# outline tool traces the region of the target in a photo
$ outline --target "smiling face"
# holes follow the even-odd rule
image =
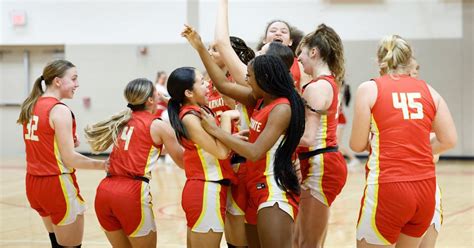
[[[60,98],[71,99],[72,99],[75,93],[75,90],[79,87],[78,80],[77,69],[74,67],[67,69],[64,75],[64,76],[60,78],[58,77],[54,79],[55,84],[59,87],[60,94]]]
[[[280,42],[287,46],[291,46],[292,45],[292,41],[290,35],[290,29],[286,24],[282,22],[276,21],[269,25],[265,36],[264,43],[269,43],[273,41]]]
[[[195,71],[195,79],[191,93],[190,98],[192,98],[191,101],[199,105],[207,105],[207,97],[206,97],[208,93],[208,84],[206,80],[204,80],[204,78],[200,71],[196,70]]]
[[[298,56],[298,61],[301,62],[302,65],[305,73],[309,75],[313,75],[313,64],[314,62],[310,53],[311,51],[308,47],[304,46],[303,46],[299,55]]]

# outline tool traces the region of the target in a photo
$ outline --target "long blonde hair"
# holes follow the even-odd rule
[[[410,46],[406,40],[401,37],[397,35],[390,35],[384,37],[380,42],[378,49],[377,54],[378,61],[381,74],[384,75],[388,73],[396,73],[400,70],[408,70],[412,56],[412,51]]]
[[[91,147],[92,151],[95,153],[99,153],[105,151],[113,144],[117,145],[117,141],[119,133],[132,117],[132,111],[136,111],[145,110],[145,104],[149,97],[152,97],[155,89],[153,84],[150,80],[143,78],[139,78],[128,83],[124,91],[124,95],[128,103],[128,108],[114,115],[107,119],[88,126],[84,129],[86,138]]]
[[[308,34],[303,38],[298,47],[297,51],[298,55],[303,47],[313,48],[315,47],[318,49],[321,59],[328,64],[329,68],[334,75],[338,86],[342,86],[341,85],[344,80],[345,70],[344,62],[345,64],[343,44],[340,36],[336,33],[334,29],[324,24],[320,24],[315,31]]]
[[[30,94],[21,105],[21,111],[17,121],[18,124],[23,124],[29,121],[35,105],[38,99],[44,92],[42,86],[42,81],[44,81],[46,87],[50,86],[56,77],[62,78],[65,74],[68,69],[76,67],[70,62],[66,60],[54,60],[46,65],[41,76],[36,79]]]

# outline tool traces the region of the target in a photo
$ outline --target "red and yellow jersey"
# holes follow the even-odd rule
[[[162,144],[155,144],[152,139],[150,131],[152,122],[158,117],[146,111],[134,111],[131,118],[119,134],[117,145],[114,145],[109,159],[110,163],[109,174],[113,176],[142,177],[151,178],[151,172],[155,167],[157,161],[162,149]]]
[[[217,181],[225,179],[228,179],[234,182],[236,179],[230,163],[230,158],[222,160],[217,159],[211,154],[206,151],[192,141],[184,138],[180,141],[185,149],[183,155],[183,161],[185,168],[186,179],[197,179],[207,181]],[[200,116],[200,110],[199,106],[185,106],[180,109],[179,118],[182,120],[186,114],[192,114]],[[216,117],[216,122],[219,126],[219,121]]]
[[[264,156],[255,162],[247,161],[248,174],[247,178],[249,182],[253,182],[253,180],[261,180],[262,176],[266,177],[267,184],[269,185],[269,188],[278,187],[274,179],[274,159],[276,151],[283,137],[283,134],[267,153],[266,151]],[[285,104],[289,105],[288,99],[284,98],[277,98],[269,104],[260,109],[259,108],[263,103],[263,99],[258,100],[250,121],[249,138],[249,143],[255,143],[261,133],[264,129],[268,120],[269,115],[272,110],[276,106],[280,104]]]
[[[404,75],[395,77],[388,75],[373,80],[377,86],[377,98],[371,110],[370,137],[371,149],[366,167],[368,184],[421,180],[435,177],[435,170],[430,142],[430,133],[436,112],[436,108],[427,84],[423,81]]]
[[[337,146],[337,139],[336,134],[338,122],[338,114],[339,100],[338,102],[339,94],[339,90],[335,80],[334,76],[320,76],[306,85],[303,89],[303,93],[306,86],[315,83],[321,83],[317,80],[324,80],[330,83],[332,87],[333,93],[333,98],[331,103],[328,109],[326,114],[320,116],[320,120],[315,141],[312,142],[313,146],[308,149],[312,150],[319,149],[328,147],[333,146]]]
[[[296,56],[294,59],[294,61],[290,69],[290,72],[293,78],[295,87],[297,90],[299,92],[301,88],[301,74],[298,59]]]
[[[48,176],[73,173],[74,169],[69,167],[63,163],[59,151],[58,145],[55,136],[55,130],[50,126],[49,119],[51,109],[58,104],[65,104],[53,97],[40,97],[37,101],[35,105],[29,122],[23,124],[23,137],[26,149],[27,173],[36,176]],[[76,130],[76,125],[74,116],[71,111],[73,120],[71,138],[74,139]]]

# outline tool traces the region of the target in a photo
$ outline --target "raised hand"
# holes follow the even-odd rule
[[[184,30],[181,32],[181,36],[185,37],[193,48],[197,50],[200,48],[204,47],[204,45],[202,42],[200,35],[190,26],[185,24],[184,26],[185,26]]]

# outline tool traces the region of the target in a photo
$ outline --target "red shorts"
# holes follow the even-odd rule
[[[210,182],[199,180],[190,180],[188,179],[184,187],[182,195],[182,207],[185,213],[188,227],[194,232],[203,233],[207,233],[211,230],[215,232],[224,232],[224,223],[226,208],[226,202],[228,186],[223,185],[215,182]]]
[[[110,232],[122,229],[127,236],[132,237],[139,237],[148,235],[152,231],[156,231],[155,225],[149,184],[142,181],[127,177],[115,176],[109,177],[102,180],[97,189],[95,201],[95,209],[97,217],[103,229]]]
[[[295,221],[298,211],[299,196],[295,194],[286,192],[279,188],[274,178],[273,174],[266,176],[262,174],[257,178],[248,178],[247,186],[248,196],[247,206],[245,216],[246,223],[253,225],[257,225],[257,219],[258,211],[266,207],[271,207],[277,203],[280,209],[287,213]]]
[[[75,173],[70,174],[66,174],[50,176],[34,176],[26,173],[26,192],[28,200],[32,208],[38,212],[40,216],[45,217],[50,216],[53,224],[58,225],[67,225],[75,222],[77,215],[83,214],[85,210],[85,204],[76,181]]]
[[[361,206],[357,228],[357,240],[365,239],[367,243],[378,245],[389,245],[397,242],[400,233],[413,237],[421,237],[431,224],[435,208],[436,178],[426,179],[427,180],[403,182],[372,184],[366,185],[364,195],[361,201]]]
[[[303,180],[301,187],[305,190],[310,190],[311,195],[324,204],[329,207],[343,188],[346,182],[347,176],[347,167],[344,158],[340,152],[327,152],[311,157],[308,159],[299,161]],[[304,151],[300,147],[299,152]],[[307,147],[305,151],[308,151]]]
[[[247,168],[245,163],[241,163],[236,174],[237,175],[238,183],[230,186],[227,198],[227,212],[233,215],[245,215],[245,212],[247,203],[247,199],[246,180]]]

